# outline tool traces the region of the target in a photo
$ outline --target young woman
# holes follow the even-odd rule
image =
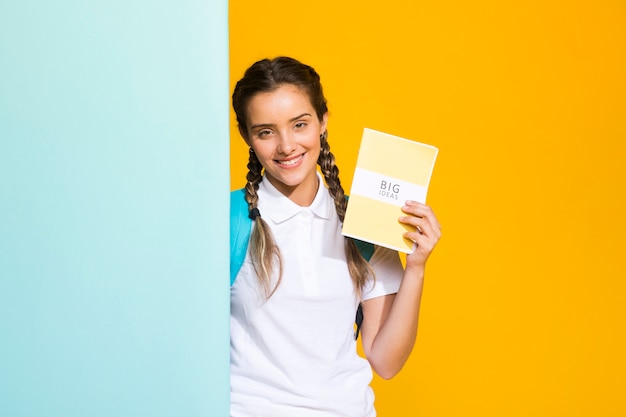
[[[417,232],[408,232],[404,235],[417,243],[417,249],[407,257],[404,271],[397,252],[377,247],[368,262],[364,260],[353,240],[341,236],[341,228],[347,204],[327,138],[328,111],[319,76],[312,67],[286,57],[258,61],[250,67],[235,88],[232,99],[241,135],[250,149],[245,197],[253,224],[246,259],[231,288],[231,416],[280,417],[334,416],[375,417],[374,398],[371,388],[372,370],[384,378],[390,378],[399,372],[411,352],[416,336],[426,261],[441,235],[439,224],[433,212],[427,205],[407,200],[399,221],[417,228]],[[357,356],[354,329],[355,314],[361,302],[363,311],[361,338],[367,360]]]

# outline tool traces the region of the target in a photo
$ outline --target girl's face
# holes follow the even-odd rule
[[[296,86],[287,84],[280,86],[276,91],[259,93],[252,97],[247,106],[247,122],[248,130],[242,134],[265,169],[265,177],[280,191],[299,205],[309,205],[314,199],[318,186],[318,181],[316,172],[317,162],[320,152],[320,136],[326,129],[328,115],[324,113],[323,120],[319,120],[307,94]]]

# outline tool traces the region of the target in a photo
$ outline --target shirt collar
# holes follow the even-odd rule
[[[285,221],[303,211],[310,211],[316,216],[325,219],[330,219],[334,211],[334,203],[327,190],[320,173],[317,172],[318,180],[318,189],[315,197],[311,205],[307,207],[303,207],[296,204],[274,187],[269,180],[263,179],[259,185],[258,196],[259,194],[259,207],[261,215],[269,218],[276,223],[280,223]]]

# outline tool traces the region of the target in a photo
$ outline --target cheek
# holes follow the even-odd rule
[[[321,149],[321,145],[319,137],[315,137],[311,142],[311,144],[310,149],[314,152],[318,154],[320,153]]]
[[[274,147],[268,142],[259,142],[252,143],[252,148],[260,162],[264,164],[264,160],[271,159],[274,153]]]

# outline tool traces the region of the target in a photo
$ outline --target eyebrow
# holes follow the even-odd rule
[[[261,123],[259,124],[255,124],[251,126],[250,125],[250,129],[262,128],[267,127],[273,127],[274,125],[275,124],[267,123]],[[289,118],[289,122],[293,122],[297,120],[307,116],[311,117],[312,115],[309,113],[304,113],[290,119]]]

